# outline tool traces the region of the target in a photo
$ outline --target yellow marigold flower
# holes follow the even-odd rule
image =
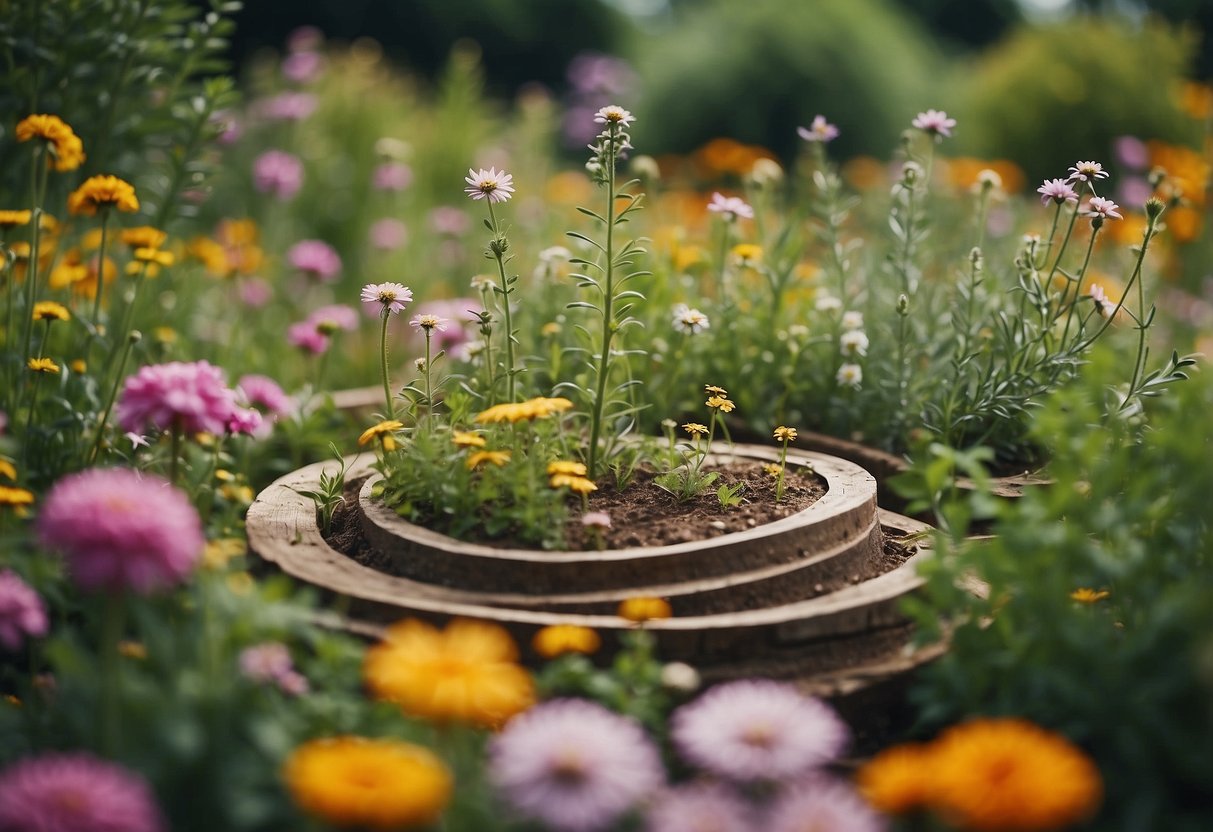
[[[1070,593],[1070,598],[1075,601],[1086,604],[1092,604],[1110,597],[1110,592],[1106,590],[1096,590],[1089,588],[1083,587],[1077,589]]]
[[[424,747],[397,740],[341,736],[310,741],[294,750],[283,767],[283,778],[293,801],[305,812],[335,826],[390,830],[430,825],[438,820],[450,800],[453,784],[452,774],[437,756]]]
[[[537,397],[523,402],[497,404],[475,416],[475,421],[482,423],[517,422],[542,418],[571,409],[574,404],[566,398]]]
[[[558,624],[544,627],[536,632],[532,639],[532,646],[536,653],[547,659],[552,659],[567,653],[577,653],[588,655],[595,653],[601,647],[601,640],[597,632],[590,628],[571,624]]]
[[[186,255],[202,264],[208,273],[214,277],[221,278],[227,276],[232,268],[230,264],[226,249],[220,243],[205,237],[196,237],[186,245]]]
[[[72,215],[94,216],[100,208],[114,207],[121,212],[133,213],[139,210],[139,203],[132,185],[114,176],[100,175],[88,179],[68,197],[67,203],[69,211]]]
[[[519,651],[507,631],[497,624],[457,618],[440,631],[428,623],[416,620],[406,620],[387,629],[382,642],[367,651],[363,669],[364,680],[375,698],[395,702],[408,714],[440,722],[456,721],[490,728],[499,726],[512,716],[530,707],[536,699],[531,675],[517,663]]]
[[[556,460],[551,462],[547,465],[546,472],[549,475],[563,474],[580,476],[584,477],[587,472],[586,466],[581,462]]]
[[[162,344],[169,345],[176,343],[178,339],[178,333],[172,327],[164,326],[157,326],[152,331],[152,335],[155,341]]]
[[[762,262],[763,255],[763,251],[761,246],[753,244],[744,244],[736,244],[731,250],[731,254],[734,260],[740,265],[744,267],[754,266]]]
[[[10,480],[15,481],[17,478],[17,471],[13,463],[7,460],[0,459],[0,476],[3,476]]]
[[[158,265],[167,267],[173,265],[175,258],[172,252],[160,250],[155,248],[145,247],[141,247],[134,251],[133,256],[136,261]]]
[[[60,368],[51,358],[30,358],[27,363],[28,369],[34,372],[57,374],[60,372]]]
[[[70,315],[66,307],[56,302],[50,301],[41,301],[34,304],[32,316],[34,320],[55,320],[66,321],[70,319]]]
[[[577,476],[569,474],[558,473],[550,477],[549,486],[555,489],[563,487],[567,487],[575,493],[585,495],[598,489],[593,481],[582,476]]]
[[[130,659],[143,661],[147,659],[148,653],[145,645],[141,642],[130,640],[121,640],[117,645],[119,654]]]
[[[705,385],[705,394],[712,396],[716,396],[723,397],[727,396],[727,390],[717,386],[711,385]]]
[[[0,229],[4,229],[27,225],[31,221],[32,213],[30,210],[0,210]]]
[[[0,486],[0,506],[5,506],[20,507],[30,505],[34,503],[34,495],[28,489],[5,486]]]
[[[15,134],[18,141],[23,142],[36,138],[41,138],[47,142],[53,157],[48,160],[48,165],[60,172],[76,170],[85,159],[82,142],[69,125],[55,115],[37,114],[27,117],[17,124]]]
[[[80,251],[74,248],[67,252],[64,256],[53,268],[49,277],[49,285],[51,289],[61,289],[69,287],[89,277],[90,271],[89,267],[83,263]]]
[[[933,804],[951,823],[976,832],[1025,832],[1060,829],[1079,822],[1093,813],[1102,798],[1102,781],[1096,766],[1083,752],[1060,735],[1045,730],[1023,719],[978,719],[949,729],[933,743]]]
[[[255,498],[255,494],[251,487],[246,484],[227,484],[219,488],[219,493],[221,497],[230,502],[242,505],[250,505]]]
[[[486,446],[486,439],[482,436],[473,432],[453,431],[452,436],[452,442],[458,447],[463,448],[476,447],[480,448]]]
[[[693,437],[697,439],[700,437],[708,434],[708,427],[699,423],[687,423],[682,425],[683,429]]]
[[[764,464],[763,468],[764,472],[773,477],[777,477],[781,474],[783,470],[782,466],[777,463],[770,463]]]
[[[779,426],[774,431],[773,437],[777,440],[782,441],[795,441],[797,438],[797,429],[793,427]]]
[[[393,451],[399,446],[392,433],[405,427],[399,420],[385,420],[374,425],[364,431],[357,442],[361,447],[376,439],[379,439],[385,451]]]
[[[69,365],[70,370],[77,375],[84,375],[87,371],[87,363],[81,359],[74,359]]]
[[[709,407],[716,409],[724,413],[731,413],[735,408],[735,403],[721,395],[713,395],[704,403]]]
[[[139,226],[123,229],[121,233],[120,238],[122,242],[133,250],[144,248],[158,249],[163,245],[167,238],[166,232],[150,226]]]
[[[856,783],[864,798],[880,811],[891,814],[901,814],[924,808],[930,804],[933,776],[930,766],[930,747],[922,744],[905,744],[890,748],[882,752],[860,768],[856,776]]]
[[[484,464],[491,464],[498,467],[504,466],[511,458],[511,451],[479,451],[469,455],[466,461],[466,465],[469,470],[479,467]]]
[[[672,610],[669,602],[661,598],[653,597],[636,597],[626,599],[620,603],[617,609],[618,616],[627,620],[635,622],[643,622],[648,620],[663,619],[672,617]]]

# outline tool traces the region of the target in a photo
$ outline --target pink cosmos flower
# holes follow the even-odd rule
[[[1118,211],[1119,206],[1110,199],[1099,197],[1092,197],[1083,208],[1082,212],[1084,216],[1101,219],[1111,218],[1118,219],[1123,219],[1122,215]]]
[[[912,122],[912,126],[934,136],[936,140],[951,136],[951,131],[957,124],[956,120],[948,117],[945,111],[930,109],[919,114]]]
[[[306,84],[315,79],[321,72],[324,60],[320,53],[308,50],[297,52],[288,55],[282,60],[281,69],[284,77],[291,82],[298,84]]]
[[[398,192],[406,190],[411,184],[413,180],[413,170],[407,165],[400,162],[393,161],[384,163],[378,166],[373,173],[372,184],[375,189],[383,191]]]
[[[813,777],[784,792],[771,808],[763,823],[758,827],[768,832],[802,832],[807,829],[842,830],[849,832],[883,832],[887,827],[881,816],[858,796],[854,790],[844,783],[822,777]]]
[[[288,262],[295,268],[325,283],[333,282],[341,273],[342,261],[335,249],[322,240],[308,239],[296,243],[288,252]]]
[[[526,818],[533,819],[558,832],[595,832],[609,828],[642,799],[663,785],[664,773],[657,749],[637,723],[586,700],[560,699],[543,703],[510,720],[503,731],[490,741],[488,771],[490,782],[509,805]]]
[[[1036,191],[1042,195],[1041,200],[1045,206],[1051,201],[1059,204],[1065,202],[1077,202],[1079,197],[1077,193],[1067,180],[1056,178],[1044,180],[1042,184]]]
[[[848,741],[848,729],[827,704],[800,693],[793,685],[769,680],[743,680],[716,686],[690,704],[675,711],[671,720],[671,738],[682,757],[692,764],[723,777],[738,781],[784,781],[801,776],[835,759]]]
[[[309,685],[306,678],[295,671],[288,648],[280,642],[266,642],[245,648],[240,654],[238,660],[241,672],[249,680],[259,684],[272,684],[289,695],[299,695],[308,691]]]
[[[310,314],[307,320],[312,323],[321,334],[330,335],[338,331],[356,331],[359,322],[358,314],[353,308],[347,305],[340,304],[319,307]]]
[[[238,292],[241,302],[251,308],[257,309],[263,307],[271,300],[273,295],[272,288],[268,282],[260,278],[253,277],[240,281]]]
[[[39,595],[12,570],[6,569],[0,572],[0,646],[11,652],[19,650],[26,636],[41,637],[47,633],[48,621],[45,606]]]
[[[220,131],[216,140],[222,145],[229,146],[236,143],[244,133],[244,127],[240,120],[232,113],[228,111],[219,111],[212,115],[211,122],[219,127]]]
[[[838,137],[839,129],[834,125],[828,122],[823,115],[816,115],[809,128],[797,127],[797,134],[805,141],[812,142],[828,143]]]
[[[175,429],[188,433],[206,432],[222,435],[236,408],[234,391],[228,388],[223,371],[204,360],[190,363],[178,362],[146,366],[126,379],[117,408],[118,421],[124,431],[141,432],[149,425],[163,431]]]
[[[418,315],[435,316],[443,320],[445,327],[431,331],[432,343],[439,349],[451,350],[465,343],[469,336],[467,328],[478,320],[474,312],[469,311],[480,307],[480,301],[467,298],[433,300],[417,307]]]
[[[452,236],[461,236],[469,231],[471,227],[471,219],[465,211],[451,206],[439,206],[431,211],[428,217],[430,227],[437,233]]]
[[[362,288],[360,299],[369,308],[374,308],[378,313],[397,314],[402,311],[413,298],[411,290],[401,284],[392,282],[386,282],[379,284],[368,284]]]
[[[293,409],[292,400],[272,378],[258,374],[246,374],[239,379],[235,388],[238,400],[247,406],[256,407],[268,415],[279,416],[288,414]]]
[[[720,784],[701,782],[670,789],[656,796],[646,815],[646,832],[752,832],[763,827],[755,823],[754,811],[738,794]],[[825,831],[836,829],[849,831],[849,827],[824,827]]]
[[[139,776],[116,764],[80,752],[76,753],[49,753],[19,760],[0,773],[0,828],[6,832],[163,832],[166,827],[148,784]]]
[[[494,167],[487,170],[482,169],[478,170],[469,169],[469,176],[465,177],[468,187],[464,189],[466,194],[475,200],[488,199],[491,203],[504,202],[511,198],[514,192],[512,175],[504,171],[498,172]]]
[[[289,344],[314,355],[322,354],[327,350],[330,340],[328,336],[318,331],[314,322],[309,319],[290,325],[287,331],[287,340]]]
[[[255,113],[265,119],[276,121],[303,121],[313,114],[317,107],[317,99],[314,94],[303,92],[291,92],[287,91],[258,102],[253,109]]]
[[[1116,309],[1117,304],[1107,297],[1103,288],[1097,284],[1091,284],[1088,291],[1090,296],[1096,307],[1100,315],[1105,318],[1110,317]]]
[[[368,236],[372,245],[377,249],[384,251],[392,251],[402,247],[408,242],[408,230],[406,225],[401,221],[394,218],[381,218],[371,225]]]
[[[1113,145],[1118,161],[1127,167],[1137,171],[1144,171],[1149,164],[1149,151],[1147,145],[1136,137],[1129,135],[1123,135],[1114,139]]]
[[[714,192],[707,207],[709,211],[720,214],[722,219],[726,222],[734,222],[739,218],[752,219],[754,215],[753,208],[742,199],[735,197],[726,197],[718,192]]]
[[[303,165],[298,157],[280,150],[269,150],[257,157],[254,162],[253,171],[254,185],[259,192],[270,194],[282,201],[289,201],[297,194],[303,183]]]
[[[1094,161],[1079,161],[1069,169],[1068,181],[1078,181],[1089,182],[1098,179],[1108,178],[1110,174],[1102,169],[1102,164]]]
[[[133,591],[142,595],[180,583],[193,569],[206,545],[199,516],[186,495],[163,480],[127,468],[90,469],[61,479],[53,486],[41,509],[36,526],[42,545],[65,554],[72,579],[85,591]]]

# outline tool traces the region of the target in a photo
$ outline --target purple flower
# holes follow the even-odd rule
[[[625,92],[634,81],[634,75],[625,62],[614,57],[592,52],[584,52],[576,55],[568,65],[567,78],[578,93],[585,95],[605,94],[615,96]]]
[[[330,340],[328,336],[318,331],[314,321],[308,319],[289,326],[287,332],[287,340],[289,344],[314,355],[322,354],[327,350]]]
[[[381,313],[392,314],[397,314],[405,308],[406,304],[412,301],[413,297],[411,290],[401,284],[392,282],[386,282],[379,284],[368,284],[362,288],[360,299],[363,303]]]
[[[307,119],[317,108],[317,98],[310,93],[302,92],[284,92],[256,103],[254,111],[263,118],[276,121],[301,121]]]
[[[25,636],[38,637],[45,635],[48,629],[48,620],[44,604],[39,595],[13,571],[7,569],[0,572],[0,646],[13,653],[22,646]]]
[[[245,648],[240,654],[238,660],[241,672],[249,680],[259,684],[272,684],[289,695],[300,695],[309,689],[307,679],[295,671],[288,648],[280,642],[266,642]]]
[[[816,699],[803,695],[793,685],[767,680],[744,680],[716,686],[693,702],[677,710],[671,720],[671,738],[684,760],[718,775],[742,782],[762,780],[783,781],[803,775],[831,761],[842,751],[848,739],[848,729],[829,706]]]
[[[199,516],[185,494],[158,477],[143,475],[128,468],[91,469],[58,480],[45,500],[37,521],[39,539],[46,547],[65,553],[72,579],[85,590],[121,591],[129,590],[142,594],[179,583],[190,573],[206,545]]]
[[[149,425],[164,431],[175,429],[187,433],[206,432],[222,435],[236,407],[234,391],[227,387],[223,371],[205,361],[191,363],[179,362],[145,366],[134,375],[126,379],[117,410],[118,421],[124,431],[139,432]]]
[[[714,192],[707,207],[709,211],[720,214],[724,222],[734,222],[739,218],[752,219],[754,215],[753,208],[742,199],[735,197],[726,197],[718,192]]]
[[[498,172],[494,167],[487,170],[482,169],[478,170],[469,169],[469,176],[465,177],[468,187],[464,189],[466,194],[475,200],[487,199],[492,203],[507,201],[514,193],[512,176],[504,171]]]
[[[1059,204],[1065,202],[1077,202],[1079,197],[1077,193],[1067,180],[1056,178],[1044,180],[1042,184],[1036,191],[1042,195],[1041,200],[1043,205],[1047,205],[1051,200]]]
[[[334,281],[341,272],[342,262],[337,252],[328,244],[320,240],[308,239],[296,243],[288,252],[288,261],[295,268],[308,274],[325,283]]]
[[[141,777],[115,764],[84,753],[49,753],[41,756],[21,759],[0,773],[0,830],[7,832],[160,832],[166,828],[150,789]]]
[[[1069,169],[1068,181],[1078,181],[1089,182],[1098,179],[1108,178],[1110,174],[1102,169],[1102,164],[1092,161],[1079,161]]]
[[[381,218],[373,223],[369,230],[369,238],[373,246],[379,250],[390,251],[400,248],[406,244],[408,239],[408,230],[406,225],[401,221],[394,218]]]
[[[237,142],[244,132],[243,125],[235,115],[228,111],[219,111],[212,115],[211,122],[218,127],[220,131],[216,140],[222,145],[229,146]]]
[[[295,29],[288,35],[287,42],[288,51],[292,52],[315,51],[321,48],[324,43],[324,35],[319,28],[309,25],[304,25]]]
[[[267,415],[274,417],[286,415],[294,409],[292,401],[275,381],[268,376],[256,374],[247,374],[240,378],[235,388],[238,400],[248,406],[256,407]]]
[[[956,126],[956,120],[948,117],[945,111],[930,109],[919,114],[912,122],[912,126],[934,136],[938,141],[942,137],[951,137],[951,129]]]
[[[1118,211],[1119,206],[1110,199],[1096,196],[1090,199],[1084,207],[1082,211],[1083,215],[1095,219],[1104,219],[1109,218],[1122,219],[1122,215]]]
[[[428,218],[431,229],[438,233],[453,236],[461,236],[469,231],[471,227],[471,219],[463,210],[450,206],[439,206],[431,211]]]
[[[1146,169],[1149,164],[1149,151],[1145,143],[1136,137],[1129,135],[1122,135],[1113,140],[1114,148],[1117,159],[1124,165],[1132,170],[1141,171]]]
[[[760,827],[766,832],[802,832],[806,830],[845,830],[849,832],[884,832],[886,823],[877,812],[860,798],[852,788],[840,782],[822,777],[813,777],[783,793],[770,810]]]
[[[400,162],[393,161],[381,164],[374,171],[372,181],[373,187],[378,190],[397,192],[406,190],[413,181],[413,170],[407,165]]]
[[[310,51],[301,51],[290,54],[283,59],[281,66],[283,76],[289,81],[299,84],[305,84],[316,78],[323,66],[323,58],[318,52]]]
[[[348,305],[339,304],[319,307],[310,314],[307,320],[315,326],[318,331],[325,335],[330,335],[338,331],[356,331],[359,321],[357,312]]]
[[[647,812],[646,832],[747,832],[759,828],[748,805],[730,790],[718,784],[706,783],[695,783],[666,791],[657,796]],[[836,827],[844,830],[848,827]],[[835,827],[824,827],[828,830]]]
[[[280,150],[270,150],[257,157],[253,166],[254,185],[259,192],[271,194],[281,201],[288,201],[294,197],[302,186],[303,178],[303,165],[298,157]]]
[[[264,307],[272,298],[273,293],[270,284],[263,279],[254,277],[241,281],[239,285],[238,291],[241,302],[253,309]]]
[[[1142,205],[1154,195],[1154,189],[1146,179],[1139,176],[1129,176],[1121,179],[1116,198],[1121,202],[1132,205]]]
[[[662,786],[665,777],[656,747],[637,723],[589,701],[566,699],[543,703],[512,719],[489,746],[488,774],[490,781],[505,801],[521,814],[559,832],[594,832],[610,827],[643,798]]]
[[[809,142],[827,143],[838,137],[839,129],[834,125],[829,123],[823,115],[816,115],[809,128],[797,127],[797,133],[802,139]]]

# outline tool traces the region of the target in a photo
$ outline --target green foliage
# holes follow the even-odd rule
[[[950,633],[951,651],[924,674],[913,692],[925,727],[979,714],[1019,715],[1064,733],[1093,755],[1106,781],[1105,804],[1094,826],[1102,830],[1204,829],[1208,818],[1208,760],[1213,753],[1213,673],[1209,672],[1213,646],[1213,536],[1208,517],[1208,496],[1213,487],[1213,438],[1206,415],[1213,400],[1213,380],[1203,376],[1145,403],[1144,410],[1118,415],[1103,402],[1119,395],[1107,385],[1115,378],[1115,356],[1102,351],[1075,388],[1054,394],[1035,419],[1035,433],[1051,445],[1050,486],[1029,489],[1021,499],[993,504],[981,490],[944,512],[954,519],[953,537],[943,541],[938,558],[922,567],[928,582],[925,598],[915,603],[915,615],[930,637]],[[964,519],[994,508],[993,539],[963,542]],[[973,460],[938,452],[919,466],[925,482],[941,464],[973,469]],[[1085,603],[1070,597],[1079,587],[1108,595]]]

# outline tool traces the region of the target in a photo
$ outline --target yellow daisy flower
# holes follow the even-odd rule
[[[51,321],[55,320],[66,321],[70,320],[70,314],[66,307],[56,302],[50,301],[41,301],[34,304],[32,316],[34,320],[46,320]]]
[[[469,455],[466,461],[466,465],[469,470],[475,469],[483,464],[490,464],[500,467],[505,465],[511,458],[511,453],[508,451],[479,451]]]
[[[0,210],[0,229],[4,229],[27,225],[31,221],[32,213],[30,210]]]
[[[544,627],[537,631],[532,639],[532,646],[536,653],[547,659],[553,659],[563,654],[572,653],[591,655],[601,647],[601,640],[597,632],[590,628],[571,624],[558,624]]]
[[[549,463],[546,470],[548,475],[564,474],[567,475],[585,476],[587,472],[586,466],[581,462],[556,460]]]
[[[457,447],[464,448],[474,447],[481,448],[486,445],[486,439],[482,436],[474,432],[452,431],[452,441]]]
[[[384,450],[389,452],[397,449],[398,444],[393,434],[404,427],[403,423],[397,420],[385,420],[374,425],[364,431],[357,442],[361,447],[378,438]]]
[[[648,620],[663,619],[672,617],[672,608],[667,600],[655,597],[636,597],[626,599],[620,603],[617,609],[617,616],[635,622],[643,622]]]
[[[51,374],[58,374],[61,368],[52,360],[48,358],[30,358],[27,363],[28,369],[32,371]]]
[[[736,406],[734,402],[720,395],[713,395],[704,403],[710,408],[717,409],[723,413],[729,413],[733,411]]]
[[[792,427],[780,426],[775,429],[773,436],[776,440],[783,441],[793,441],[797,439],[797,429]]]
[[[15,134],[18,141],[23,142],[38,138],[45,140],[51,152],[48,164],[61,173],[77,169],[86,158],[82,142],[69,125],[57,116],[45,114],[35,114],[27,117],[17,124]]]
[[[134,189],[128,182],[113,176],[102,175],[90,177],[67,198],[68,210],[73,215],[94,216],[100,208],[114,207],[121,212],[133,213],[139,210],[139,202]]]

